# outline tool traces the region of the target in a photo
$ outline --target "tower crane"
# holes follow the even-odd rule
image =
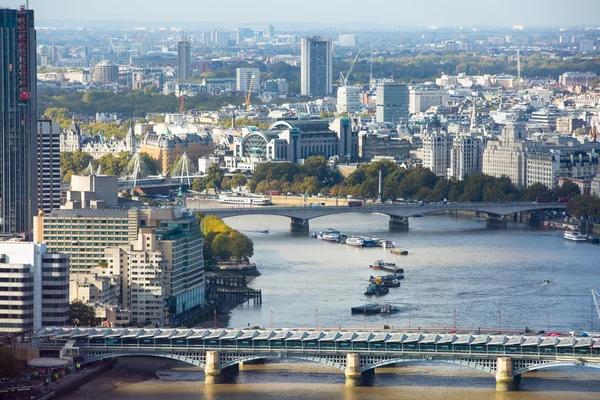
[[[353,61],[347,74],[345,76],[341,70],[340,73],[340,83],[342,87],[346,87],[348,82],[348,79],[358,58],[360,54],[360,50],[359,50],[356,55]]]
[[[250,110],[251,104],[250,102],[252,89],[253,87],[254,75],[252,75],[251,78],[248,91],[246,95],[245,96],[245,101],[246,111],[249,112]]]

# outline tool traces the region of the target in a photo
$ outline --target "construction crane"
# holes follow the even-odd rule
[[[52,45],[53,51],[55,60],[54,61],[56,67],[61,67],[60,56],[60,55],[55,45],[53,43]]]
[[[252,75],[251,78],[248,91],[246,95],[245,96],[245,101],[246,111],[249,112],[250,112],[251,107],[251,103],[250,102],[252,89],[253,87],[254,75]]]
[[[348,82],[348,79],[358,58],[360,54],[360,50],[359,50],[356,55],[353,61],[347,74],[345,76],[341,70],[340,73],[340,81],[341,87],[346,87]]]

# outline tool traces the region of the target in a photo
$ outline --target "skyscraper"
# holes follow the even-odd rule
[[[409,115],[409,91],[407,86],[399,83],[384,81],[377,85],[376,98],[376,116],[377,122],[387,122],[395,124],[403,124],[407,123]]]
[[[36,60],[36,36],[33,11],[23,8],[17,9],[0,9],[0,83],[0,165],[0,234],[9,235],[30,233],[32,226],[32,219],[37,207],[37,153]]]
[[[177,73],[177,78],[181,80],[185,80],[191,78],[191,69],[190,46],[189,38],[183,37],[178,43],[178,50]]]
[[[321,97],[326,96],[332,93],[332,42],[331,38],[323,38],[315,36],[313,37],[306,37],[301,39],[301,94],[307,96]]]
[[[45,212],[49,212],[53,209],[60,208],[61,178],[60,173],[60,126],[58,122],[47,119],[38,120],[37,148],[38,156],[38,167],[37,171],[38,183],[38,200],[37,209]]]

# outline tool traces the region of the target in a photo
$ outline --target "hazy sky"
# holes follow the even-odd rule
[[[298,1],[250,0],[35,0],[30,0],[30,7],[36,10],[36,20],[66,20],[77,21],[96,20],[161,21],[173,23],[179,21],[218,22],[244,24],[271,23],[279,28],[287,22],[314,24],[331,26],[354,23],[358,30],[363,22],[389,25],[436,26],[478,25],[507,26],[518,24],[529,26],[600,25],[600,0],[400,0],[304,0]],[[26,0],[0,0],[0,6],[16,7]]]

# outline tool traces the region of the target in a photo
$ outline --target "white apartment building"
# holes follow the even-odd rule
[[[447,104],[448,94],[448,90],[440,88],[434,85],[423,85],[409,88],[409,113],[414,114],[427,111],[430,108],[434,106],[444,106]]]
[[[429,168],[437,177],[446,177],[450,166],[453,141],[454,137],[444,132],[429,132],[425,131],[421,136],[423,147],[423,168]]]
[[[478,137],[472,134],[462,134],[455,137],[452,143],[450,166],[448,169],[447,179],[464,180],[467,176],[482,172],[483,166],[483,151],[485,147],[485,138]]]
[[[253,92],[259,92],[261,87],[260,84],[260,72],[259,68],[236,68],[236,90],[242,92],[246,93],[251,90]]]
[[[361,87],[352,87],[347,86],[343,87],[339,87],[337,91],[337,113],[354,113],[360,111],[362,107],[361,94]]]
[[[0,243],[0,332],[23,332],[40,329],[45,326],[65,326],[69,318],[69,256],[65,254],[53,253],[48,253],[46,243],[18,242],[6,241]]]

